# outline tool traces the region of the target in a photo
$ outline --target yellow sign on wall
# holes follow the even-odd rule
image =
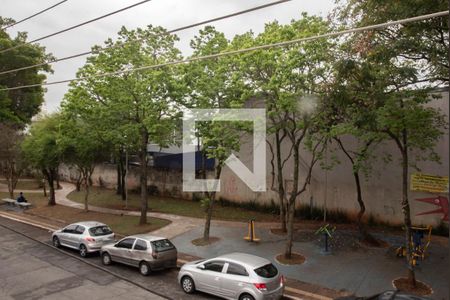
[[[448,193],[449,189],[449,181],[448,176],[438,176],[419,173],[415,173],[411,175],[411,191],[418,191],[434,193]]]

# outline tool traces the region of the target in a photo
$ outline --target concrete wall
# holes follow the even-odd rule
[[[148,167],[148,186],[156,186],[158,191],[159,195],[189,199],[193,197],[192,193],[186,193],[182,192],[182,175],[181,171],[169,171]],[[112,189],[117,188],[117,170],[115,164],[105,164],[96,165],[92,177],[93,185],[97,186],[101,186]],[[138,167],[130,166],[129,172],[127,180],[127,184],[129,191],[138,190],[140,185],[139,178],[139,171]],[[59,170],[61,179],[67,181],[74,182],[76,181],[78,172],[75,168],[64,165],[62,165]]]
[[[366,215],[370,214],[379,219],[393,223],[403,223],[403,217],[401,209],[401,173],[399,152],[393,142],[386,142],[377,147],[376,153],[380,158],[388,152],[392,157],[392,162],[384,163],[382,159],[372,161],[373,171],[371,177],[363,179],[362,186],[363,196],[366,206]],[[351,165],[346,157],[339,151],[328,150],[328,160],[335,154],[340,162],[331,171],[325,171],[318,165],[314,168],[311,183],[307,190],[298,200],[298,204],[311,204],[333,210],[342,210],[355,215],[359,209],[356,199],[355,185],[351,170]],[[268,148],[266,160],[259,162],[267,165],[267,191],[259,193],[252,192],[229,168],[225,167],[221,177],[221,191],[218,196],[234,202],[255,202],[268,205],[272,202],[277,203],[277,193],[270,189],[272,180],[270,160],[271,156]],[[171,171],[149,168],[149,177],[148,184],[156,186],[162,195],[192,199],[192,193],[182,193],[182,173],[178,171]],[[417,162],[423,173],[445,176],[449,175],[449,137],[447,131],[436,146],[435,151],[440,155],[442,164],[430,162]],[[442,215],[414,216],[418,213],[434,209],[433,205],[417,202],[412,199],[423,197],[430,197],[430,194],[410,191],[411,214],[415,224],[430,224],[437,225]],[[92,177],[95,185],[102,185],[112,189],[116,187],[117,177],[115,165],[109,164],[98,165]],[[253,170],[252,138],[243,138],[241,150],[236,154],[249,169]],[[432,105],[441,109],[448,117],[449,105],[449,94],[445,92],[442,99],[433,101]],[[132,166],[128,179],[128,185],[131,190],[139,186],[138,169]],[[63,178],[67,180],[76,180],[76,171],[63,166],[60,171]],[[287,180],[293,178],[292,170],[293,164],[289,161],[284,175]],[[310,158],[310,155],[305,149],[301,154],[302,164]],[[345,143],[357,147],[357,142],[350,137],[346,137]],[[283,147],[284,154],[290,148],[286,143]],[[418,171],[410,167],[410,173]],[[300,173],[300,180],[306,175]]]
[[[362,183],[363,199],[366,205],[366,217],[370,214],[377,219],[400,225],[403,221],[403,214],[401,208],[401,175],[400,154],[394,142],[387,141],[377,146],[376,151],[377,160],[372,160],[373,170],[368,178],[362,177]],[[332,170],[326,171],[317,164],[313,171],[311,183],[307,191],[298,200],[298,204],[309,204],[312,200],[313,205],[333,210],[342,210],[352,215],[356,215],[359,209],[356,199],[356,190],[350,162],[340,150],[332,151],[333,145],[329,146],[327,153],[329,163],[334,155],[339,162]],[[229,169],[225,167],[221,180],[222,190],[218,195],[229,200],[240,202],[254,201],[265,204],[269,204],[273,201],[277,203],[277,193],[269,189],[272,180],[269,148],[266,159],[267,171],[267,181],[268,191],[264,193],[254,193]],[[449,138],[447,130],[434,149],[441,158],[441,164],[433,162],[416,162],[417,166],[422,173],[444,176],[449,176]],[[438,208],[432,205],[415,201],[415,198],[432,197],[433,194],[409,191],[411,210],[411,215],[415,224],[429,224],[436,225],[440,223],[442,214],[435,215],[415,216],[421,212],[432,210]],[[243,139],[241,150],[237,156],[251,171],[253,162],[251,139]],[[430,105],[439,108],[448,118],[449,104],[449,92],[444,92],[441,99],[435,100]],[[288,180],[293,178],[292,169],[293,165],[292,160],[287,163],[284,177]],[[358,142],[351,137],[346,137],[345,144],[354,149]],[[303,150],[301,156],[301,163],[305,165],[310,157],[309,151]],[[391,155],[392,159],[389,163],[385,163],[382,158],[387,154]],[[290,145],[284,144],[282,148],[283,153],[287,153]],[[409,170],[410,174],[419,170],[411,167]],[[414,155],[410,154],[411,164],[414,164]],[[305,174],[301,171],[300,182]],[[447,193],[442,195],[448,197]]]

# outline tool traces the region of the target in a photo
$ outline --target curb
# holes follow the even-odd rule
[[[76,256],[61,250],[53,247],[41,241],[32,238],[24,234],[10,228],[6,226],[3,226],[13,231],[39,242],[40,243],[58,250],[59,251],[74,258],[104,271],[120,278],[126,281],[136,285],[157,295],[166,298],[166,297],[137,284],[126,278],[116,274],[106,269],[86,261]],[[28,220],[21,219],[4,212],[0,212],[0,216],[8,219],[29,225],[50,231],[54,231],[56,229],[51,227],[47,224],[39,222],[32,222]],[[332,300],[332,298],[298,289],[287,286],[285,286],[285,291],[293,293],[315,299],[320,300]],[[181,259],[177,259],[177,265],[182,265],[188,262],[188,260]],[[304,299],[289,295],[284,295],[285,298],[295,300]]]

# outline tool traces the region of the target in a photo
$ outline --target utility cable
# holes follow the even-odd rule
[[[139,2],[120,9],[101,16],[95,18],[61,30],[54,33],[43,36],[27,42],[23,43],[17,45],[6,49],[0,50],[0,53],[2,53],[10,51],[21,47],[27,45],[46,39],[60,34],[80,27],[88,24],[105,18],[124,11],[132,8],[146,3],[153,0],[145,0]]]
[[[69,0],[63,0],[51,6],[36,13],[32,15],[20,20],[16,22],[5,26],[1,28],[1,30],[5,30],[6,29],[14,26],[23,22],[39,15],[60,5]]]
[[[47,86],[85,80],[90,78],[94,78],[125,74],[133,72],[147,70],[193,62],[208,59],[218,58],[224,56],[240,54],[253,51],[270,49],[271,48],[288,46],[294,44],[320,39],[333,37],[341,35],[379,29],[389,27],[395,25],[403,24],[420,21],[427,19],[449,15],[449,10],[435,13],[429,14],[393,21],[372,25],[360,27],[334,32],[327,33],[304,38],[297,39],[262,45],[246,48],[236,50],[232,50],[214,54],[195,57],[158,64],[139,67],[126,70],[104,73],[83,77],[63,80],[44,83],[19,86],[2,89],[0,91],[16,90],[20,89],[43,86]]]
[[[293,0],[280,0],[282,1],[277,1],[247,9],[233,13],[218,17],[206,20],[189,25],[173,29],[168,31],[168,33],[173,33],[188,29],[202,25],[233,17],[251,12],[272,6],[291,1]],[[63,61],[92,54],[94,51],[93,50],[71,55],[66,57],[58,58],[45,62],[23,67],[5,71],[0,72],[0,75],[11,73],[32,68],[38,67]],[[103,51],[103,50],[116,47],[121,46],[120,44],[113,44],[115,45],[98,48],[95,51]]]

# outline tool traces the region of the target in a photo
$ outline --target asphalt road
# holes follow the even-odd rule
[[[116,264],[109,266],[103,266],[98,255],[92,255],[84,260],[77,257],[77,252],[69,249],[60,250],[53,247],[50,240],[51,234],[46,230],[10,220],[0,217],[0,299],[72,299],[76,298],[97,299],[196,299],[220,299],[200,292],[193,295],[186,295],[178,285],[176,278],[178,270],[174,269],[154,273],[146,277],[140,275],[137,269],[122,265]],[[24,236],[19,233],[27,235],[33,239]]]

